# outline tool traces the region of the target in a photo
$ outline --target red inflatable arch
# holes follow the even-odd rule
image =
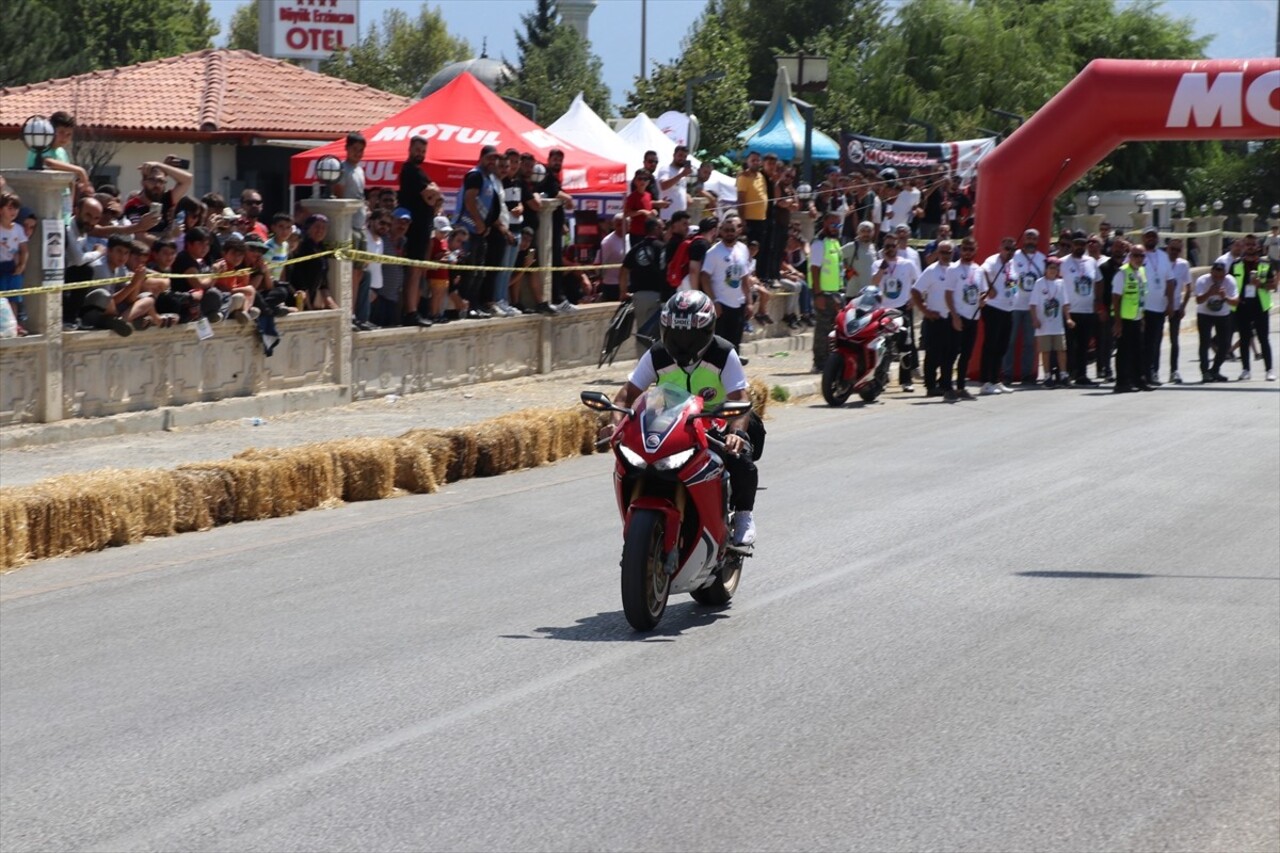
[[[979,164],[975,230],[980,260],[995,252],[1003,236],[1019,236],[1028,226],[1040,230],[1043,250],[1048,247],[1054,199],[1122,142],[1213,139],[1260,139],[1280,137],[1280,58],[1181,61],[1096,59],[1091,64]],[[978,346],[970,365],[978,363]]]

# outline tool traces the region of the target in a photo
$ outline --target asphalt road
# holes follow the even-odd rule
[[[675,598],[658,633],[642,640],[627,629],[618,595],[619,522],[612,504],[607,456],[451,486],[441,494],[342,507],[31,566],[0,579],[0,847],[6,850],[1277,850],[1280,830],[1280,389],[1255,381],[1130,395],[1040,390],[952,406],[893,394],[882,404],[836,411],[801,402],[772,417],[759,506],[761,540],[732,607],[716,613]]]

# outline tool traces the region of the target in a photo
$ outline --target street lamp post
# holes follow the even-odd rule
[[[1253,233],[1258,215],[1251,210],[1253,203],[1251,198],[1244,198],[1241,203],[1242,212],[1238,216],[1240,224],[1240,230],[1246,234]]]
[[[1213,259],[1219,257],[1223,249],[1223,236],[1222,229],[1227,217],[1221,215],[1224,205],[1221,199],[1217,199],[1210,205],[1214,214],[1206,218],[1207,230],[1215,232],[1208,237],[1208,258]]]
[[[1135,230],[1140,232],[1151,224],[1151,214],[1144,211],[1149,200],[1145,192],[1138,192],[1132,197],[1137,208],[1136,212],[1131,213],[1131,216]]]
[[[1187,208],[1185,201],[1179,200],[1173,206],[1175,217],[1172,221],[1174,231],[1180,233],[1186,233],[1188,230],[1188,225],[1190,221],[1185,215]]]
[[[44,156],[46,152],[53,144],[55,132],[51,122],[43,116],[33,115],[24,122],[21,133],[22,139],[25,146],[34,153],[34,160],[33,169],[40,170],[44,168]]]

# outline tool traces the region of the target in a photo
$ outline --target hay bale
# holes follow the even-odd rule
[[[550,461],[552,428],[551,420],[554,410],[542,409],[533,409],[501,417],[496,420],[512,428],[515,438],[515,446],[513,450],[515,468],[524,468],[537,467]]]
[[[235,458],[264,463],[272,468],[276,481],[272,494],[275,503],[273,517],[283,517],[302,511],[339,502],[342,496],[343,479],[333,454],[312,443],[292,448],[250,449],[237,454]]]
[[[48,479],[28,487],[25,503],[28,529],[28,548],[31,559],[42,559],[104,548],[115,533],[115,522],[108,510],[102,495],[85,488],[82,475],[71,475]]]
[[[453,453],[453,443],[437,430],[419,429],[414,429],[406,432],[399,438],[410,442],[424,449],[431,456],[433,471],[433,477],[437,485],[444,484],[447,480]]]
[[[485,477],[498,475],[518,467],[522,454],[522,428],[502,419],[494,419],[477,425],[474,431],[477,449],[475,476]]]
[[[181,471],[211,472],[226,479],[229,502],[227,517],[217,523],[257,520],[274,517],[276,504],[273,474],[278,476],[283,466],[269,460],[255,459],[232,459],[218,462],[195,463],[181,466]]]
[[[0,569],[9,569],[20,565],[29,559],[28,522],[25,501],[26,489],[7,489],[0,491]]]
[[[123,470],[105,469],[78,476],[77,486],[84,491],[84,499],[94,512],[102,512],[110,529],[110,536],[106,544],[114,546],[136,543],[148,536],[169,536],[175,532],[176,499],[176,486],[169,472],[155,469],[135,469]]]
[[[175,512],[175,530],[180,533],[207,529],[233,521],[235,505],[233,495],[234,482],[228,472],[213,468],[197,469],[184,466],[170,472],[176,489]]]
[[[414,494],[435,493],[438,489],[438,482],[435,475],[435,464],[430,452],[424,447],[408,440],[398,439],[394,441],[395,487]]]
[[[382,499],[391,495],[395,487],[395,449],[396,439],[342,439],[310,446],[331,453],[342,478],[342,499],[351,502]]]
[[[765,416],[768,403],[770,399],[769,387],[759,379],[752,379],[749,383],[748,394],[750,399],[753,404],[753,410],[763,419]]]
[[[448,467],[446,481],[453,482],[475,476],[478,448],[474,427],[469,429],[449,429],[440,431],[440,435],[451,443],[450,462]]]

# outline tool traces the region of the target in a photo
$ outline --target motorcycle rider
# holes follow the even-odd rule
[[[711,300],[702,290],[679,291],[667,301],[661,311],[659,340],[644,354],[614,399],[615,405],[630,408],[637,397],[654,383],[682,389],[701,396],[708,410],[728,400],[747,400],[747,379],[740,360],[732,344],[715,334],[716,310]],[[729,420],[723,440],[728,453],[723,460],[730,478],[731,502],[733,508],[732,545],[745,549],[754,545],[756,534],[753,512],[759,477],[751,449],[763,444],[763,424],[749,413]],[[615,412],[613,426],[601,429],[601,438],[611,437],[622,419],[622,414]]]

